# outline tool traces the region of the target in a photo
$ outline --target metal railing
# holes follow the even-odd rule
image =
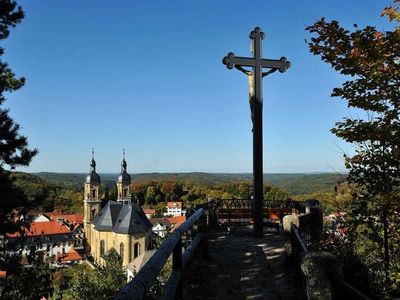
[[[297,255],[300,253],[308,253],[309,251],[305,243],[302,238],[298,228],[295,224],[291,224],[291,233],[290,238],[291,236],[292,253],[293,255]]]
[[[341,278],[331,277],[331,279],[333,282],[335,288],[334,289],[334,299],[343,299],[362,300],[371,300],[374,298],[369,297]]]
[[[305,208],[304,202],[296,201],[288,199],[289,200],[273,200],[263,199],[263,208],[286,209],[295,209],[299,211],[299,212],[303,212]],[[232,209],[239,208],[243,208],[252,209],[252,199],[218,199],[219,207],[224,208]]]
[[[217,199],[218,207],[216,210],[218,215],[218,221],[220,225],[235,226],[240,226],[253,224],[254,220],[254,213],[252,207],[252,199]],[[263,213],[263,226],[276,228],[279,232],[280,225],[284,216],[292,213],[293,209],[297,212],[305,212],[305,204],[304,202],[289,200],[269,200],[267,199],[263,201],[262,215]]]

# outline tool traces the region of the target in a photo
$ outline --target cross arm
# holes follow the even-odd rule
[[[283,56],[280,60],[268,59],[263,59],[257,60],[253,58],[237,57],[231,52],[226,56],[224,57],[222,62],[226,65],[228,69],[232,69],[239,66],[244,67],[251,67],[260,66],[264,68],[278,69],[282,73],[286,71],[291,65],[289,61]]]
[[[286,57],[281,57],[281,59],[280,60],[268,59],[261,59],[261,66],[263,67],[275,69],[279,70],[282,73],[286,71],[286,70],[290,68],[291,64],[289,61],[287,61]]]
[[[236,66],[249,67],[253,67],[255,62],[253,58],[239,57],[235,56],[231,51],[228,55],[223,58],[222,62],[226,65],[228,69],[232,69]]]

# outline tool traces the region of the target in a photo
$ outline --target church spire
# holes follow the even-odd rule
[[[96,162],[94,158],[94,148],[92,148],[92,158],[90,164],[90,172],[87,176],[86,179],[86,183],[96,184],[100,184],[101,182],[100,177],[96,172]]]
[[[90,166],[91,167],[90,170],[92,172],[96,172],[96,163],[94,159],[94,148],[92,148],[92,158]]]
[[[131,189],[131,178],[129,174],[127,172],[127,163],[125,159],[125,149],[123,149],[123,158],[121,164],[121,172],[117,180],[117,189],[118,197],[117,201],[124,203],[130,203]]]
[[[123,159],[121,163],[121,173],[126,173],[127,171],[127,164],[125,158],[125,149],[123,149]]]

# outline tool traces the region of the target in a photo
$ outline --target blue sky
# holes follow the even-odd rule
[[[329,131],[341,118],[352,114],[343,100],[330,98],[331,90],[345,80],[317,57],[310,54],[304,40],[310,37],[304,28],[322,16],[340,21],[345,27],[375,25],[380,29],[389,29],[386,20],[380,17],[380,11],[391,2],[379,0],[251,1],[217,1],[213,0],[197,1],[60,1],[19,1],[27,16],[3,44],[6,50],[5,59],[18,76],[26,76],[27,84],[22,89],[9,95],[6,105],[33,147],[39,148],[39,154],[25,171],[88,172],[91,148],[95,148],[98,172],[118,172],[123,148],[125,148],[129,171],[133,173],[142,172],[252,172],[252,141],[247,78],[237,70],[228,70],[220,61],[230,51],[241,56],[250,56],[248,34],[257,25],[267,34],[263,44],[263,55],[266,59],[286,56],[293,65],[286,73],[275,73],[264,80],[264,172],[306,172],[344,170],[341,149],[351,152],[352,147],[335,138]]]

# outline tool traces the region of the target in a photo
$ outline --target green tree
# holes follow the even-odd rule
[[[105,264],[93,271],[79,272],[73,281],[70,292],[73,299],[82,299],[86,300],[95,299],[110,299],[117,294],[119,289],[126,283],[126,276],[125,271],[122,266],[122,260],[115,249],[110,249],[105,256]]]
[[[114,296],[121,287],[125,284],[127,279],[125,271],[122,266],[122,260],[116,250],[112,248],[106,254],[106,260],[105,265],[98,268],[97,271],[97,284],[102,295],[107,295],[107,298]]]
[[[26,199],[21,191],[15,188],[9,173],[5,169],[6,167],[13,169],[18,166],[28,166],[31,160],[37,153],[36,149],[32,150],[28,148],[28,143],[27,138],[19,133],[20,127],[9,115],[9,110],[4,108],[3,105],[6,100],[5,93],[17,90],[23,86],[25,82],[25,78],[17,78],[6,62],[3,61],[4,48],[0,46],[0,193],[1,197],[0,214],[0,234],[13,230],[11,219],[13,219],[15,212],[15,208],[19,208],[26,205]],[[23,19],[24,15],[21,7],[17,5],[15,1],[11,0],[0,0],[0,40],[6,39],[9,35],[10,29],[14,27]]]
[[[78,272],[74,278],[70,290],[70,294],[72,299],[78,299],[87,300],[96,299],[98,292],[96,289],[97,287],[95,281],[95,277],[94,273],[90,270],[83,270],[83,272]]]
[[[348,78],[340,87],[333,89],[332,96],[341,98],[347,101],[349,107],[366,111],[365,116],[356,118],[346,117],[331,130],[335,135],[356,146],[354,155],[344,155],[346,166],[349,170],[348,181],[357,185],[359,189],[352,204],[352,212],[354,217],[358,222],[373,229],[375,243],[381,247],[381,255],[387,276],[395,254],[393,245],[395,233],[400,229],[398,223],[395,219],[399,209],[400,179],[400,95],[399,91],[400,79],[400,28],[398,27],[391,31],[380,31],[371,25],[361,29],[355,24],[353,31],[341,27],[337,21],[328,22],[323,18],[306,28],[313,36],[308,44],[310,52],[321,57],[323,61],[329,63],[334,69]],[[397,7],[387,7],[381,15],[387,15],[390,20],[400,21]]]
[[[22,299],[20,300],[29,299],[40,299],[42,295],[47,295],[52,292],[51,281],[52,283],[52,274],[50,269],[48,263],[43,261],[43,257],[32,252],[28,258],[30,263],[29,267],[20,268],[14,272],[11,276],[8,277],[3,290],[0,296],[1,299]]]
[[[136,200],[137,198],[142,205],[144,202],[145,196],[147,189],[150,184],[146,183],[140,183],[134,182],[132,185],[132,192]]]
[[[9,110],[3,107],[5,100],[6,102],[5,94],[17,90],[23,86],[25,82],[25,78],[17,78],[6,62],[1,58],[4,54],[4,48],[0,46],[0,196],[0,235],[4,235],[9,232],[13,232],[20,228],[20,216],[25,213],[28,208],[33,205],[33,202],[29,201],[22,189],[16,186],[15,181],[8,169],[12,170],[19,166],[28,166],[31,160],[37,153],[37,149],[29,150],[27,138],[19,133],[20,127],[9,115]],[[22,272],[18,261],[9,257],[0,257],[1,267],[6,269],[9,276],[5,284],[1,297],[3,299],[31,299],[31,297],[38,297],[38,294],[48,287],[47,283],[49,280],[46,266],[37,264],[37,272],[32,271],[32,268],[28,268]],[[24,14],[21,7],[17,5],[15,1],[9,0],[0,0],[0,42],[9,36],[11,28],[15,27],[23,18]],[[0,255],[4,255],[2,250]]]
[[[156,190],[154,186],[149,186],[146,191],[145,196],[145,204],[153,204],[155,200],[156,192]]]

